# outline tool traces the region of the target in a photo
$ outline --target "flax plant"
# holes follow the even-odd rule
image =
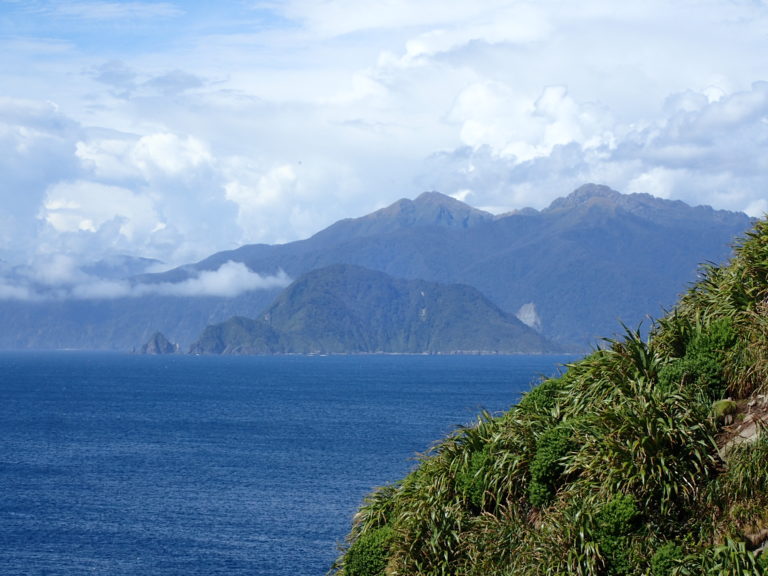
[[[545,380],[523,397],[519,404],[500,416],[482,414],[474,425],[458,429],[420,458],[418,467],[399,483],[381,488],[366,499],[355,519],[346,548],[333,570],[340,576],[543,576],[569,574],[596,576],[684,576],[696,574],[764,574],[768,553],[756,554],[767,541],[768,515],[768,438],[763,430],[757,439],[719,452],[715,439],[731,433],[711,416],[712,403],[728,394],[739,400],[768,393],[768,222],[762,221],[736,245],[734,257],[727,266],[705,265],[700,280],[683,296],[673,310],[653,325],[648,338],[625,327],[622,337],[609,340],[556,378]]]

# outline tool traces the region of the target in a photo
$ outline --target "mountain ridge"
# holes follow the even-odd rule
[[[198,281],[202,274],[214,273],[229,263],[241,263],[242,271],[267,276],[282,274],[294,279],[314,269],[344,263],[380,271],[394,277],[473,286],[508,314],[527,306],[536,310],[543,335],[570,350],[586,350],[621,321],[632,326],[670,306],[696,275],[701,262],[720,262],[729,256],[731,239],[746,230],[752,221],[745,215],[635,194],[622,194],[603,186],[585,185],[540,211],[531,209],[495,216],[437,192],[424,193],[413,200],[403,199],[365,216],[342,220],[306,239],[279,245],[253,244],[218,253],[167,272],[129,277],[127,282],[150,291],[148,296],[106,300],[51,302],[0,301],[0,316],[7,329],[0,333],[0,348],[84,348],[133,349],[159,330],[186,349],[207,325],[235,316],[256,317],[278,297],[280,287],[247,291],[233,297],[213,296],[182,297],[151,293],[152,287]]]

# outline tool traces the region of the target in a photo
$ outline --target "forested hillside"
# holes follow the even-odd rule
[[[301,277],[280,294],[273,305],[256,319],[236,317],[207,328],[189,350],[195,354],[374,353],[509,353],[533,354],[559,351],[557,347],[512,315],[505,313],[470,286],[398,279],[383,273],[349,265],[336,265],[312,271]]]
[[[405,479],[372,492],[356,515],[346,548],[333,570],[340,576],[409,575],[547,575],[554,574],[619,575],[760,574],[768,572],[768,511],[768,437],[763,433],[768,389],[768,222],[760,221],[737,245],[729,265],[704,267],[701,278],[644,339],[632,329],[569,367],[560,377],[543,381],[504,415],[482,415],[475,426],[461,429],[435,446]]]

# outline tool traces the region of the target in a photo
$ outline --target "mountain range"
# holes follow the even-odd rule
[[[79,348],[128,350],[139,346],[158,330],[185,349],[200,338],[206,326],[219,324],[233,317],[260,319],[285,288],[284,284],[255,289],[234,296],[193,296],[151,291],[152,287],[180,286],[234,263],[262,276],[298,279],[313,271],[343,263],[384,273],[393,278],[473,287],[506,315],[515,315],[564,350],[586,351],[599,337],[619,331],[619,322],[636,327],[649,315],[659,316],[696,277],[699,265],[708,261],[720,263],[728,257],[732,241],[748,229],[752,221],[744,214],[687,205],[642,194],[622,194],[607,187],[589,183],[542,210],[527,209],[496,216],[436,192],[426,192],[414,200],[404,199],[366,216],[342,220],[304,240],[278,245],[255,244],[217,253],[201,261],[158,274],[131,275],[124,280],[145,290],[127,297],[92,299],[0,302],[0,348]],[[116,266],[106,267],[114,280]]]

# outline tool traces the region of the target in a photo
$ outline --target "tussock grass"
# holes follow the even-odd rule
[[[518,405],[501,415],[481,414],[474,426],[460,428],[421,457],[418,467],[400,482],[375,491],[364,502],[354,521],[347,544],[332,571],[339,576],[538,575],[572,574],[613,575],[763,574],[768,556],[760,551],[768,540],[768,434],[735,447],[721,460],[715,441],[724,421],[713,416],[713,403],[730,396],[735,401],[768,392],[768,223],[761,221],[735,245],[733,258],[727,266],[704,265],[700,279],[665,317],[655,323],[647,340],[631,328],[571,366],[559,377],[543,381],[523,397]]]

